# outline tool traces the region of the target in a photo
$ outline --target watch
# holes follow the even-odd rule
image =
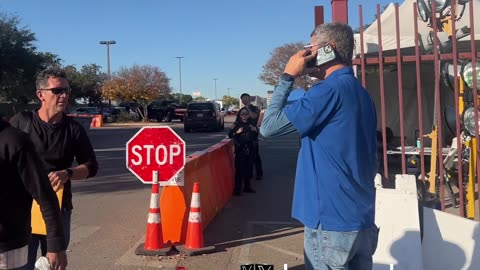
[[[69,180],[70,180],[73,175],[73,170],[70,168],[66,168],[68,169],[65,169],[67,175]]]

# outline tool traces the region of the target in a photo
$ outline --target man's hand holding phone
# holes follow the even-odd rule
[[[318,67],[314,67],[308,68],[306,67],[308,62],[313,59],[317,58],[317,52],[316,50],[312,52],[309,50],[302,50],[291,56],[285,68],[284,72],[294,77],[295,78],[302,75],[310,73],[316,70],[317,68]]]

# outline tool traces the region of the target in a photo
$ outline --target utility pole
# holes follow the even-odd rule
[[[218,78],[215,78],[213,79],[215,83],[215,102],[217,99],[217,86],[216,81],[217,83]]]
[[[227,88],[227,95],[230,96],[230,88]]]
[[[181,68],[181,59],[185,57],[181,56],[178,56],[176,57],[179,61],[179,82],[180,88],[179,86],[180,98],[179,103],[182,104],[182,85]]]

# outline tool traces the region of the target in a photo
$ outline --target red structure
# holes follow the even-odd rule
[[[335,22],[340,22],[349,24],[348,23],[348,0],[333,0],[331,1],[332,9],[332,21]]]

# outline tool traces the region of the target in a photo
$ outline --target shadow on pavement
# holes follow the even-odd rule
[[[294,256],[292,254],[297,254],[303,257],[303,225],[297,221],[291,218],[291,210],[294,179],[298,148],[298,140],[296,136],[292,135],[278,139],[261,140],[260,149],[263,162],[264,176],[263,180],[259,181],[252,179],[252,187],[257,190],[255,194],[244,193],[242,196],[232,197],[224,209],[220,211],[204,233],[205,245],[215,245],[218,254],[232,248],[259,248],[274,255],[280,263],[286,256]],[[262,259],[256,252],[250,252],[249,258],[239,258],[239,260],[258,261]],[[291,243],[294,237],[295,245]],[[299,267],[290,269],[304,269]],[[290,254],[285,256],[285,252]]]

